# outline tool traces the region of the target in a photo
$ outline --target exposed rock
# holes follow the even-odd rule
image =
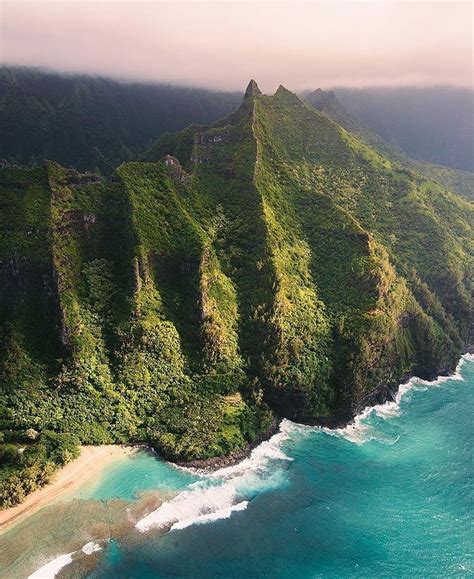
[[[246,89],[244,96],[244,100],[249,99],[262,94],[262,93],[254,79],[251,79]]]
[[[166,155],[165,160],[165,164],[171,177],[176,181],[181,184],[185,185],[189,180],[189,176],[184,170],[178,160],[174,157],[170,155]]]

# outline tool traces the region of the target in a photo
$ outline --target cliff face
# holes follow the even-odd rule
[[[49,163],[37,170],[7,168],[1,171],[0,318],[2,326],[1,359],[2,426],[8,440],[20,440],[26,430],[70,432],[84,442],[149,441],[171,459],[190,460],[234,452],[271,426],[274,415],[329,424],[347,421],[363,406],[378,399],[410,372],[429,377],[452,368],[469,339],[469,319],[472,304],[468,284],[471,205],[432,182],[398,167],[281,86],[274,96],[264,96],[252,82],[239,110],[211,127],[193,126],[178,134],[166,135],[138,162],[121,165],[108,183]]]

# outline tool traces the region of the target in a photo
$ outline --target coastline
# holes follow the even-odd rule
[[[276,436],[271,444],[265,444],[252,458],[236,468],[231,468],[217,474],[213,484],[192,486],[182,489],[173,496],[164,498],[154,504],[142,505],[140,510],[142,518],[134,516],[128,519],[129,527],[118,526],[111,534],[109,526],[105,536],[95,530],[86,536],[75,535],[74,544],[61,550],[51,550],[51,557],[38,558],[30,568],[34,573],[30,576],[44,579],[53,575],[46,575],[52,568],[58,577],[76,573],[78,569],[89,571],[93,569],[101,555],[94,555],[103,549],[106,541],[109,537],[133,536],[133,545],[142,545],[142,538],[136,532],[145,533],[152,529],[157,533],[180,530],[192,525],[229,518],[235,511],[244,511],[252,498],[236,491],[236,487],[247,487],[252,484],[252,494],[262,492],[262,485],[270,472],[270,484],[268,488],[273,488],[271,479],[278,470],[278,466],[268,462],[274,459],[295,460],[290,453],[288,457],[280,448],[283,441],[287,439],[294,425],[300,432],[299,425],[285,424],[286,420],[279,427],[280,434]],[[383,440],[367,433],[363,422],[369,414],[363,412],[355,421],[354,428],[347,431],[334,433],[354,443],[360,444],[374,440]],[[396,410],[401,398],[410,390],[411,384],[400,384],[398,399],[382,408],[375,408],[376,415],[382,418],[389,418],[401,415]],[[450,373],[454,380],[461,380],[460,369],[465,360],[474,361],[472,357],[463,354],[454,373]],[[430,383],[435,385],[446,380],[447,376],[439,375]],[[157,453],[148,447],[143,447],[144,452],[150,452],[158,459]],[[68,570],[62,569],[71,563],[75,565]],[[208,465],[217,469],[221,464]],[[277,476],[277,487],[282,482]],[[59,552],[64,553],[53,558]],[[253,479],[256,473],[258,480]],[[240,452],[248,452],[247,448]]]
[[[377,386],[373,391],[369,392],[353,405],[349,415],[340,414],[329,417],[289,417],[288,419],[299,424],[307,426],[316,426],[336,431],[355,423],[356,419],[365,409],[370,408],[389,402],[395,401],[401,386],[414,378],[431,381],[444,377],[452,376],[465,356],[474,354],[474,346],[469,344],[459,358],[439,368],[438,372],[429,372],[419,366],[403,376],[398,380]],[[235,465],[249,457],[255,448],[278,433],[283,417],[276,417],[269,428],[258,436],[256,440],[242,448],[227,455],[223,455],[206,459],[198,459],[187,462],[164,459],[180,467],[210,471]]]
[[[469,343],[461,353],[459,357],[444,364],[435,371],[427,371],[424,367],[420,366],[415,367],[412,371],[405,374],[399,379],[379,386],[361,398],[351,409],[352,417],[344,426],[351,424],[357,416],[367,408],[395,400],[402,385],[415,378],[431,382],[441,378],[448,378],[455,374],[464,357],[465,356],[474,354],[474,346]]]
[[[172,464],[182,467],[213,471],[218,469],[235,465],[249,457],[254,449],[262,443],[266,441],[279,432],[280,428],[280,424],[283,419],[277,417],[272,422],[269,428],[263,432],[253,441],[247,444],[242,448],[226,455],[217,456],[206,459],[197,459],[190,461],[168,461]]]
[[[81,447],[81,453],[79,457],[58,470],[51,482],[27,496],[23,502],[18,505],[0,511],[0,535],[4,533],[18,523],[36,512],[64,494],[77,488],[88,480],[96,477],[109,463],[138,451],[137,447],[114,445],[92,446],[85,445]]]
[[[207,459],[199,459],[187,462],[167,459],[152,448],[146,445],[135,446],[117,445],[89,446],[85,445],[81,447],[81,456],[57,471],[52,481],[30,495],[20,504],[0,511],[0,536],[17,523],[38,511],[69,491],[76,489],[89,479],[94,479],[110,463],[140,450],[153,453],[158,458],[166,461],[175,466],[212,472],[219,469],[235,465],[249,457],[255,448],[279,432],[282,418],[277,416],[266,431],[261,433],[255,440],[244,447],[227,455],[218,456]],[[452,375],[465,354],[472,354],[473,347],[469,347],[452,367],[445,367],[435,376],[417,369],[403,377],[402,381],[392,384],[380,386],[369,394],[353,408],[350,417],[335,416],[328,419],[323,417],[306,420],[300,416],[297,420],[298,424],[323,427],[332,430],[338,430],[354,423],[356,418],[364,409],[395,400],[401,385],[412,378],[417,377],[428,380]]]
[[[291,421],[308,426],[314,426],[326,428],[330,430],[338,430],[346,427],[354,423],[356,419],[365,409],[380,405],[389,402],[395,401],[401,386],[414,378],[429,381],[433,381],[439,378],[452,376],[465,355],[474,355],[474,345],[468,344],[459,357],[444,364],[434,371],[429,371],[421,366],[417,366],[410,371],[400,377],[389,382],[381,383],[371,390],[367,392],[357,400],[353,402],[346,412],[337,413],[329,417],[308,417],[302,416],[288,417]]]

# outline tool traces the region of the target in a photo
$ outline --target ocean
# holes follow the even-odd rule
[[[85,577],[97,579],[122,578],[137,579],[183,577],[359,578],[384,577],[409,578],[474,577],[473,471],[474,397],[474,357],[465,355],[453,376],[430,382],[414,379],[401,386],[396,400],[364,411],[351,426],[335,431],[283,421],[279,433],[257,447],[243,463],[208,474],[177,468],[145,450],[111,464],[102,476],[18,524],[0,538],[0,576],[10,579],[29,576],[35,579]]]

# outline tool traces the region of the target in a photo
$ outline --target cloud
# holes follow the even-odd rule
[[[272,91],[281,83],[295,90],[319,86],[427,84],[446,84],[472,86],[472,4],[468,2],[319,2],[315,3],[231,2],[64,2],[3,2],[2,7],[1,40],[1,59],[4,64],[44,66],[65,71],[103,74],[120,78],[160,81],[217,88],[240,89],[254,76],[265,91]]]

